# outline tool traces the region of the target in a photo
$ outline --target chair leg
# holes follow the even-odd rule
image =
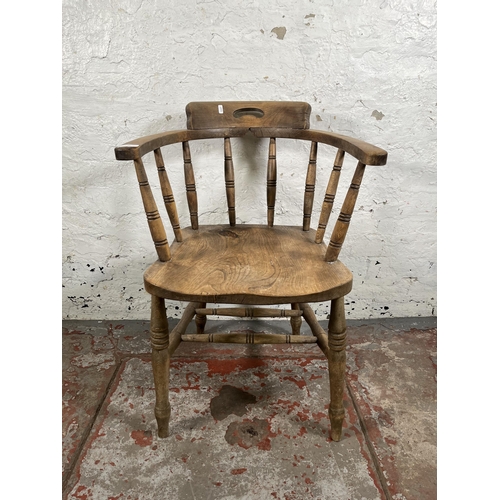
[[[300,335],[300,330],[302,322],[302,318],[299,316],[297,317],[291,317],[290,320],[292,331],[292,335]],[[292,303],[291,306],[292,310],[300,310],[299,304],[297,303]]]
[[[170,356],[168,351],[169,341],[169,332],[164,299],[152,295],[151,300],[151,319],[150,332],[152,348],[152,364],[156,396],[155,411],[155,415],[158,427],[158,437],[163,438],[168,436],[169,423],[171,411],[169,400],[169,382]]]
[[[197,334],[203,334],[207,320],[207,316],[205,315],[200,315],[196,314],[195,321],[197,332]],[[199,308],[206,308],[206,303],[201,303]]]
[[[329,353],[328,357],[330,388],[330,395],[329,416],[331,424],[331,438],[335,441],[340,441],[342,433],[342,428],[344,417],[344,413],[343,398],[345,386],[346,356],[345,348],[346,346],[346,327],[344,307],[344,298],[340,297],[331,301],[331,310],[328,328],[328,339]]]

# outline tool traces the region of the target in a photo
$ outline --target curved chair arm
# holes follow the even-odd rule
[[[331,132],[306,129],[258,128],[235,128],[192,130],[176,130],[139,138],[115,148],[115,156],[117,160],[132,160],[137,159],[154,150],[170,144],[193,140],[213,138],[238,137],[245,135],[249,130],[257,137],[266,137],[300,139],[327,144],[338,148],[348,153],[366,165],[386,165],[387,151],[360,140]]]
[[[251,129],[255,136],[260,137],[292,138],[327,144],[338,148],[350,154],[364,164],[376,166],[381,165],[385,165],[387,160],[387,152],[380,148],[360,140],[331,132],[307,129],[306,130],[284,129],[260,128],[256,129]]]
[[[134,160],[139,158],[152,151],[167,145],[193,140],[213,138],[236,137],[245,135],[248,131],[248,128],[227,128],[223,129],[191,130],[176,130],[143,137],[135,139],[115,148],[115,156],[117,160]]]

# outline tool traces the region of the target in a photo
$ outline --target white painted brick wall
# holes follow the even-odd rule
[[[143,289],[142,272],[155,259],[132,163],[115,161],[113,147],[141,136],[185,127],[184,105],[193,100],[303,100],[313,105],[311,127],[361,138],[389,151],[389,161],[385,167],[368,167],[341,259],[353,271],[355,280],[346,310],[350,318],[425,316],[436,314],[436,3],[428,0],[386,0],[232,1],[114,0],[110,2],[64,0],[63,9],[63,316],[74,319],[143,319],[149,317],[149,297]],[[246,137],[235,149],[237,212],[239,222],[265,222],[265,186],[266,142]],[[221,140],[192,146],[200,209],[200,223],[226,222],[222,173]],[[282,142],[278,141],[279,182],[276,223],[299,224],[308,151],[294,145],[291,154],[284,154]],[[186,214],[180,149],[174,147],[177,156],[167,164],[180,210]],[[319,152],[318,184],[325,187],[332,164],[331,150],[326,147]],[[327,303],[315,306],[321,320],[327,318]],[[323,193],[318,188],[315,203],[316,224]],[[245,159],[244,151],[256,147],[256,160]],[[174,302],[168,306],[168,315],[177,316]],[[353,160],[346,162],[347,172],[355,166]],[[180,222],[189,224],[185,214]]]

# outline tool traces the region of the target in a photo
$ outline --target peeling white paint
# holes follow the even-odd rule
[[[143,212],[132,163],[115,161],[113,147],[142,136],[185,127],[184,106],[191,100],[302,100],[312,103],[312,127],[357,137],[380,146],[389,151],[389,164],[383,167],[368,167],[341,259],[354,273],[354,288],[346,299],[348,318],[436,315],[436,123],[436,3],[427,0],[385,1],[378,4],[340,0],[333,7],[330,0],[291,3],[275,0],[261,4],[236,0],[228,6],[219,2],[123,0],[108,5],[98,1],[80,2],[66,0],[63,4],[63,309],[65,319],[148,319],[149,311],[148,297],[143,288],[142,272],[156,258]],[[234,145],[238,222],[265,223],[265,185],[266,143],[247,136]],[[220,142],[192,145],[200,209],[200,223],[222,223],[227,219]],[[306,147],[294,145],[290,154],[278,140],[278,196],[276,206],[278,224],[299,224],[308,152]],[[188,224],[180,149],[171,147],[163,152],[184,226]],[[319,147],[318,181],[312,222],[317,223],[324,189],[332,166],[332,150]],[[348,160],[339,193],[346,188],[355,162]],[[328,304],[314,305],[321,319],[327,318]],[[180,310],[169,302],[168,315],[177,316]],[[282,39],[274,29],[286,26]],[[245,154],[255,148],[256,156],[248,159]],[[146,167],[153,167],[151,159],[145,157]],[[151,185],[158,186],[151,170]]]
[[[84,368],[91,366],[97,366],[98,371],[107,369],[115,363],[114,355],[110,354],[101,354],[88,353],[77,356],[73,359],[72,363],[79,367]]]

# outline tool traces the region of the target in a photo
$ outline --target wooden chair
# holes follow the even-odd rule
[[[310,105],[303,102],[269,102],[191,102],[186,107],[187,129],[167,132],[137,139],[115,149],[116,160],[133,160],[150,231],[159,259],[146,269],[144,276],[145,289],[151,296],[151,328],[152,360],[156,397],[155,413],[159,437],[167,437],[171,410],[168,397],[170,357],[181,342],[213,342],[267,344],[317,344],[328,358],[330,389],[329,417],[331,424],[331,439],[340,440],[344,415],[343,399],[346,358],[346,329],[343,297],[352,289],[352,274],[337,258],[345,239],[366,165],[385,165],[387,157],[386,151],[361,141],[334,133],[309,129]],[[260,138],[269,138],[269,152],[267,166],[267,225],[236,224],[236,201],[231,139],[241,137],[248,133]],[[224,172],[229,224],[199,226],[197,193],[190,149],[190,141],[223,138]],[[306,177],[302,226],[274,226],[277,178],[276,139],[284,142],[288,139],[310,141],[311,145]],[[292,335],[254,333],[203,334],[207,315],[246,317],[289,317]],[[161,151],[162,147],[177,143],[182,146],[185,182],[191,227],[181,229],[173,193]],[[337,148],[316,231],[310,229],[316,177],[316,163],[318,142]],[[352,155],[358,163],[327,246],[323,240],[334,202],[345,153]],[[154,155],[165,206],[176,241],[169,245],[165,229],[152,193],[142,158],[151,151]],[[164,299],[189,302],[177,326],[169,333]],[[322,329],[308,302],[332,301],[327,333]],[[299,335],[302,316],[314,335]],[[185,335],[186,328],[195,315],[197,334]],[[245,305],[231,308],[207,308],[207,303]],[[292,304],[290,309],[260,308],[251,306]]]

